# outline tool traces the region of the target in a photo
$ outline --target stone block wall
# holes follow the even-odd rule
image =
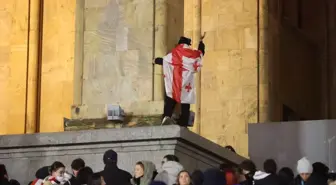
[[[27,69],[27,53],[28,45],[27,47],[28,17],[28,7],[29,9],[28,1],[21,2],[20,0],[14,0],[10,1],[1,1],[0,4],[0,75],[0,128],[0,134],[15,133],[17,134],[24,133],[25,125],[25,115],[26,83],[27,77],[26,73]],[[7,124],[9,123],[16,123],[14,124]]]
[[[63,117],[69,118],[71,115],[71,109],[69,109],[73,103],[73,95],[74,83],[73,79],[74,75],[74,69],[75,33],[75,19],[76,1],[58,0],[53,1],[44,1],[43,18],[43,34],[41,60],[41,81],[40,98],[40,112],[40,122],[38,131],[43,132],[57,132],[64,131]]]
[[[150,101],[152,94],[152,70],[153,34],[153,1],[120,1],[120,5],[114,0],[101,2],[94,0],[85,0],[84,20],[85,18],[84,35],[83,92],[82,103],[90,105],[100,104],[104,105],[108,103],[129,103],[139,101]]]
[[[258,114],[262,115],[265,120],[267,119],[268,111],[267,107],[268,103],[267,59],[264,59],[265,49],[264,40],[260,41],[258,46],[259,39],[263,39],[265,25],[263,17],[259,17],[261,23],[258,25],[258,13],[263,15],[267,8],[262,0],[259,5],[256,0],[216,0],[202,1],[200,16],[200,29],[197,24],[196,8],[195,1],[191,1],[185,0],[185,35],[195,39],[201,33],[206,32],[206,36],[204,40],[206,47],[206,53],[201,74],[201,135],[221,145],[232,145],[242,154],[247,156],[247,123],[254,123],[258,121]],[[260,90],[260,98],[258,98],[258,90]],[[260,31],[260,38],[257,37]],[[260,108],[258,110],[258,104],[260,104]]]
[[[106,104],[120,104],[127,113],[138,115],[162,114],[163,83],[162,72],[162,66],[153,66],[152,61],[154,57],[160,57],[166,54],[176,43],[183,30],[183,1],[169,1],[163,0],[159,1],[147,0],[140,1],[92,0],[86,0],[79,12],[82,11],[82,16],[78,16],[77,24],[82,25],[76,29],[82,30],[83,37],[78,37],[77,41],[77,46],[84,45],[81,52],[79,50],[75,57],[82,57],[82,61],[78,61],[77,67],[83,66],[83,70],[75,74],[77,81],[83,85],[76,87],[75,92],[76,100],[75,105],[81,109],[81,113],[71,117],[76,118],[100,118],[105,117],[105,108]]]

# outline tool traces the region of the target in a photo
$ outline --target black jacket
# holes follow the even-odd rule
[[[254,178],[254,185],[280,185],[280,180],[278,176],[274,174],[270,174],[263,172],[259,171],[257,172],[256,172],[253,178]]]
[[[104,171],[101,172],[102,175],[106,184],[107,185],[130,185],[130,181],[132,177],[131,174],[123,170],[119,169],[116,165],[117,164],[110,164],[105,166]]]
[[[315,173],[311,174],[311,175],[306,182],[303,182],[304,185],[327,185],[328,183],[327,184],[327,179],[324,178],[317,174],[313,174]],[[302,185],[302,180],[300,176],[301,175],[298,175],[291,184],[292,185]]]

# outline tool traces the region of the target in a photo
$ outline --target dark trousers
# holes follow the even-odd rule
[[[181,104],[181,115],[179,120],[178,121],[178,125],[186,127],[188,126],[189,117],[190,113],[190,104]],[[168,117],[172,117],[175,106],[178,103],[175,100],[167,96],[165,96],[164,103],[164,113],[163,117],[168,116]]]

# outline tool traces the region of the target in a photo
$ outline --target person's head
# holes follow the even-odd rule
[[[109,150],[105,152],[103,158],[104,164],[106,165],[113,164],[117,164],[118,158],[118,157],[117,153],[113,150]]]
[[[62,162],[56,161],[50,166],[49,172],[51,176],[56,177],[57,180],[61,182],[63,177],[64,177],[65,169],[65,168],[64,164],[60,163]]]
[[[144,174],[144,164],[141,162],[137,162],[135,166],[135,169],[134,174],[135,178],[139,178],[143,176]]]
[[[191,183],[191,179],[190,174],[186,171],[184,170],[180,172],[179,173],[177,177],[177,185],[190,185]]]
[[[74,176],[77,177],[78,171],[83,168],[85,167],[85,163],[83,159],[79,158],[78,158],[74,160],[73,160],[71,164],[71,166]]]
[[[20,185],[20,184],[17,180],[13,179],[12,178],[9,182],[10,185]]]
[[[225,145],[225,149],[227,149],[231,151],[232,152],[236,153],[236,151],[234,149],[231,145],[227,145],[226,147]]]
[[[93,176],[93,170],[89,167],[86,166],[86,167],[81,168],[78,172],[77,177],[76,179],[78,180],[79,184],[92,184]]]
[[[281,182],[285,182],[282,184],[289,184],[294,179],[294,175],[293,171],[289,168],[287,167],[283,167],[285,168],[281,168],[278,173],[278,177],[279,177]]]
[[[244,160],[239,166],[239,167],[241,170],[243,174],[244,175],[253,176],[254,172],[255,174],[256,168],[256,167],[254,163],[252,162],[254,161],[248,160]]]
[[[328,176],[329,168],[329,167],[324,164],[320,162],[316,162],[312,164],[313,172],[314,174],[318,174],[324,176]]]
[[[171,161],[179,162],[179,160],[177,156],[170,154],[163,157],[162,165],[163,164],[166,162]]]
[[[191,45],[191,39],[183,36],[181,36],[178,42],[178,44],[185,44],[189,46]]]
[[[7,173],[6,166],[4,164],[0,164],[0,180],[7,179],[8,179],[8,174]]]
[[[298,161],[297,164],[297,171],[303,181],[307,181],[310,176],[312,172],[312,166],[310,162],[307,158],[304,157]]]
[[[275,161],[276,160],[271,159],[267,159],[264,163],[263,165],[264,169],[264,170],[266,173],[275,174],[277,173],[277,165]]]

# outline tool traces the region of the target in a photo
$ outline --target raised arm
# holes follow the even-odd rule
[[[203,56],[205,55],[205,43],[204,45],[203,41],[200,41],[198,46],[198,50],[202,52]]]

